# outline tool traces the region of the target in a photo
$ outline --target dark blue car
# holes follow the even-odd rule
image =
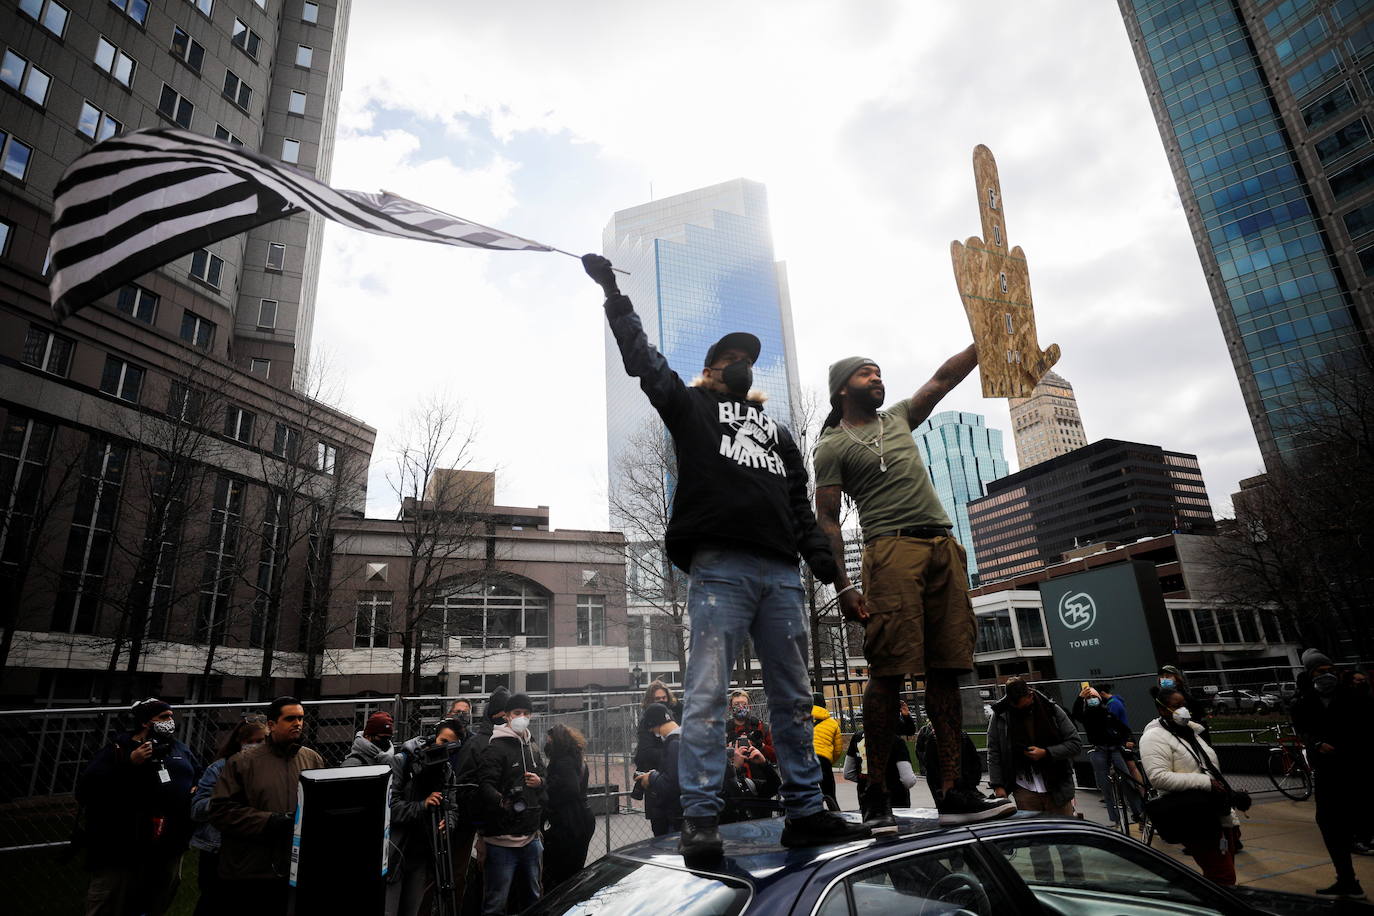
[[[1223,889],[1162,853],[1104,827],[1074,819],[1047,818],[1018,814],[1012,818],[959,827],[941,827],[932,819],[902,818],[897,837],[830,847],[788,850],[780,846],[781,819],[755,820],[721,827],[726,850],[723,859],[691,869],[677,851],[676,834],[627,846],[595,862],[525,912],[542,916],[741,916],[940,916],[1003,916],[1007,914],[1155,916],[1218,914],[1374,912],[1364,905],[1250,888]]]

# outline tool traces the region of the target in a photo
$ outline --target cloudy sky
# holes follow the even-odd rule
[[[750,2],[444,2],[358,0],[353,6],[332,183],[339,188],[391,191],[573,252],[599,250],[601,230],[614,210],[741,176],[767,184],[777,257],[788,262],[802,383],[821,390],[829,361],[859,351],[880,360],[894,397],[913,389],[971,339],[950,268],[948,244],[978,233],[970,151],[985,142],[998,157],[1010,240],[1028,255],[1041,344],[1060,344],[1059,372],[1075,385],[1088,438],[1126,438],[1199,454],[1215,509],[1226,515],[1236,482],[1260,470],[1259,454],[1117,6],[1106,2]],[[396,503],[381,471],[420,396],[439,394],[458,400],[477,431],[473,466],[498,470],[498,500],[507,505],[550,505],[556,528],[605,526],[605,429],[601,298],[576,261],[558,254],[488,253],[377,238],[328,226],[314,340],[347,383],[343,406],[379,430],[368,511],[387,516]],[[980,412],[1004,432],[1007,457],[1015,465],[1006,400],[984,400],[972,376],[941,407]]]

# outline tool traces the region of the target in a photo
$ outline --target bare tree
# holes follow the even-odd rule
[[[633,436],[624,452],[609,498],[611,523],[625,536],[624,562],[624,587],[630,604],[648,608],[650,613],[638,616],[644,628],[646,656],[652,658],[655,647],[667,647],[681,678],[686,668],[688,636],[687,579],[668,559],[664,540],[671,513],[672,484],[677,472],[673,443],[659,420],[654,416]]]
[[[400,598],[403,688],[419,692],[424,665],[448,657],[448,639],[473,622],[447,619],[432,606],[457,579],[480,577],[481,571],[455,561],[478,560],[480,569],[494,566],[494,540],[485,508],[491,504],[492,476],[468,471],[475,443],[475,428],[464,420],[458,403],[441,393],[425,398],[412,414],[408,428],[395,448],[392,464],[385,477],[400,503],[398,518],[406,551],[407,571]],[[479,553],[476,548],[485,541],[485,548]]]

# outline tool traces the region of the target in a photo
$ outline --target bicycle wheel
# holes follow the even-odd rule
[[[1276,788],[1287,797],[1296,801],[1304,801],[1312,795],[1311,773],[1289,753],[1277,750],[1270,753],[1268,767],[1269,777]]]

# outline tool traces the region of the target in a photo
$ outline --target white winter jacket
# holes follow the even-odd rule
[[[1150,784],[1161,793],[1166,793],[1194,789],[1210,790],[1212,777],[1200,767],[1192,750],[1183,740],[1164,727],[1158,719],[1152,719],[1145,727],[1140,738],[1139,749],[1143,769]],[[1198,736],[1197,744],[1207,756],[1211,765],[1220,771],[1217,755],[1213,749]],[[1222,819],[1223,826],[1235,826],[1238,822],[1233,811]],[[1195,735],[1199,735],[1203,728],[1198,723],[1189,722]]]

